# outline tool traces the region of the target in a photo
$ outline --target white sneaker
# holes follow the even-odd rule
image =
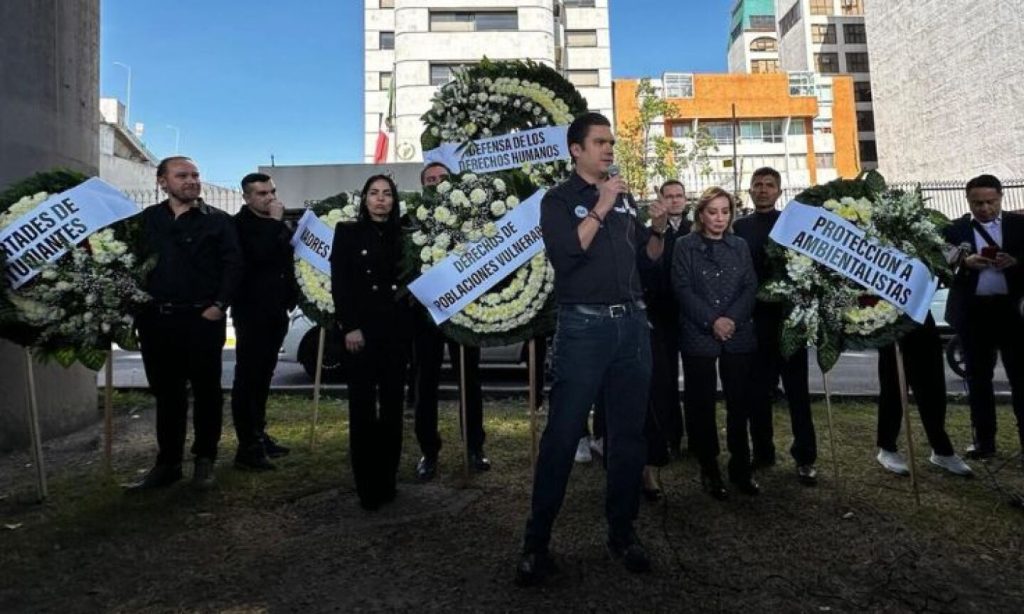
[[[600,457],[604,457],[604,449],[603,438],[595,438],[590,441],[590,449],[592,454]]]
[[[903,455],[898,452],[890,452],[880,448],[877,457],[878,462],[887,470],[896,474],[906,476],[910,474],[910,472]]]
[[[970,466],[966,464],[962,458],[955,454],[944,456],[938,455],[933,451],[929,459],[932,464],[958,476],[973,476],[973,471]]]
[[[590,439],[588,436],[584,436],[579,440],[575,456],[575,463],[588,463],[592,462],[592,457],[590,449]]]

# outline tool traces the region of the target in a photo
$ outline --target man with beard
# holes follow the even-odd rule
[[[157,167],[157,183],[169,198],[141,212],[143,243],[156,255],[156,263],[143,286],[153,299],[137,318],[142,357],[148,382],[156,400],[156,424],[158,453],[155,465],[140,481],[128,487],[130,491],[147,490],[169,486],[182,478],[181,466],[186,435],[189,385],[193,394],[194,466],[192,486],[205,490],[215,485],[213,469],[221,433],[223,401],[221,387],[222,350],[226,334],[225,313],[233,298],[242,273],[242,258],[233,218],[202,201],[198,166],[188,157],[176,156],[162,160]]]

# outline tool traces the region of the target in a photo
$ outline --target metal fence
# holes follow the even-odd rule
[[[202,195],[204,202],[211,206],[225,211],[230,214],[236,213],[244,204],[241,193],[217,186],[204,185]],[[157,189],[129,189],[122,192],[139,205],[145,207],[162,201],[167,197]]]

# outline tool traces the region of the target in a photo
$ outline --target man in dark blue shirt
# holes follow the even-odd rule
[[[547,254],[555,270],[555,293],[559,308],[554,344],[553,374],[548,421],[540,445],[533,487],[531,513],[526,525],[522,556],[516,570],[516,582],[526,586],[540,581],[554,568],[548,549],[552,527],[563,500],[579,437],[599,391],[603,392],[607,414],[607,488],[608,550],[632,572],[648,571],[651,564],[632,527],[638,508],[641,474],[647,456],[643,432],[651,372],[650,331],[646,315],[638,266],[648,266],[662,256],[667,215],[661,202],[650,205],[651,228],[649,232],[638,222],[636,208],[628,194],[628,187],[614,167],[614,139],[608,119],[599,114],[589,112],[577,118],[568,129],[567,143],[575,164],[573,176],[547,193],[541,204],[541,223]]]

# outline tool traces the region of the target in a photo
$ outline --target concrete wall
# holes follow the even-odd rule
[[[423,167],[422,163],[399,163],[382,165],[362,164],[304,165],[290,166],[259,166],[259,172],[268,174],[273,178],[281,200],[289,208],[303,207],[315,202],[342,192],[355,192],[361,190],[367,178],[375,174],[389,174],[394,178],[400,191],[416,191],[420,190],[419,175]]]
[[[99,0],[21,0],[0,3],[0,112],[0,189],[35,172],[62,166],[95,175],[98,169],[98,122]],[[98,418],[95,374],[81,367],[66,369],[50,366],[35,368],[43,437],[50,437],[76,430]],[[0,451],[27,445],[25,356],[21,348],[0,340],[0,390],[4,391],[0,411]]]
[[[988,0],[867,0],[865,7],[867,34],[871,47],[872,88],[879,167],[888,179],[921,181],[968,178],[986,172],[1008,179],[1024,177],[1024,54],[1024,26],[1020,1]]]

